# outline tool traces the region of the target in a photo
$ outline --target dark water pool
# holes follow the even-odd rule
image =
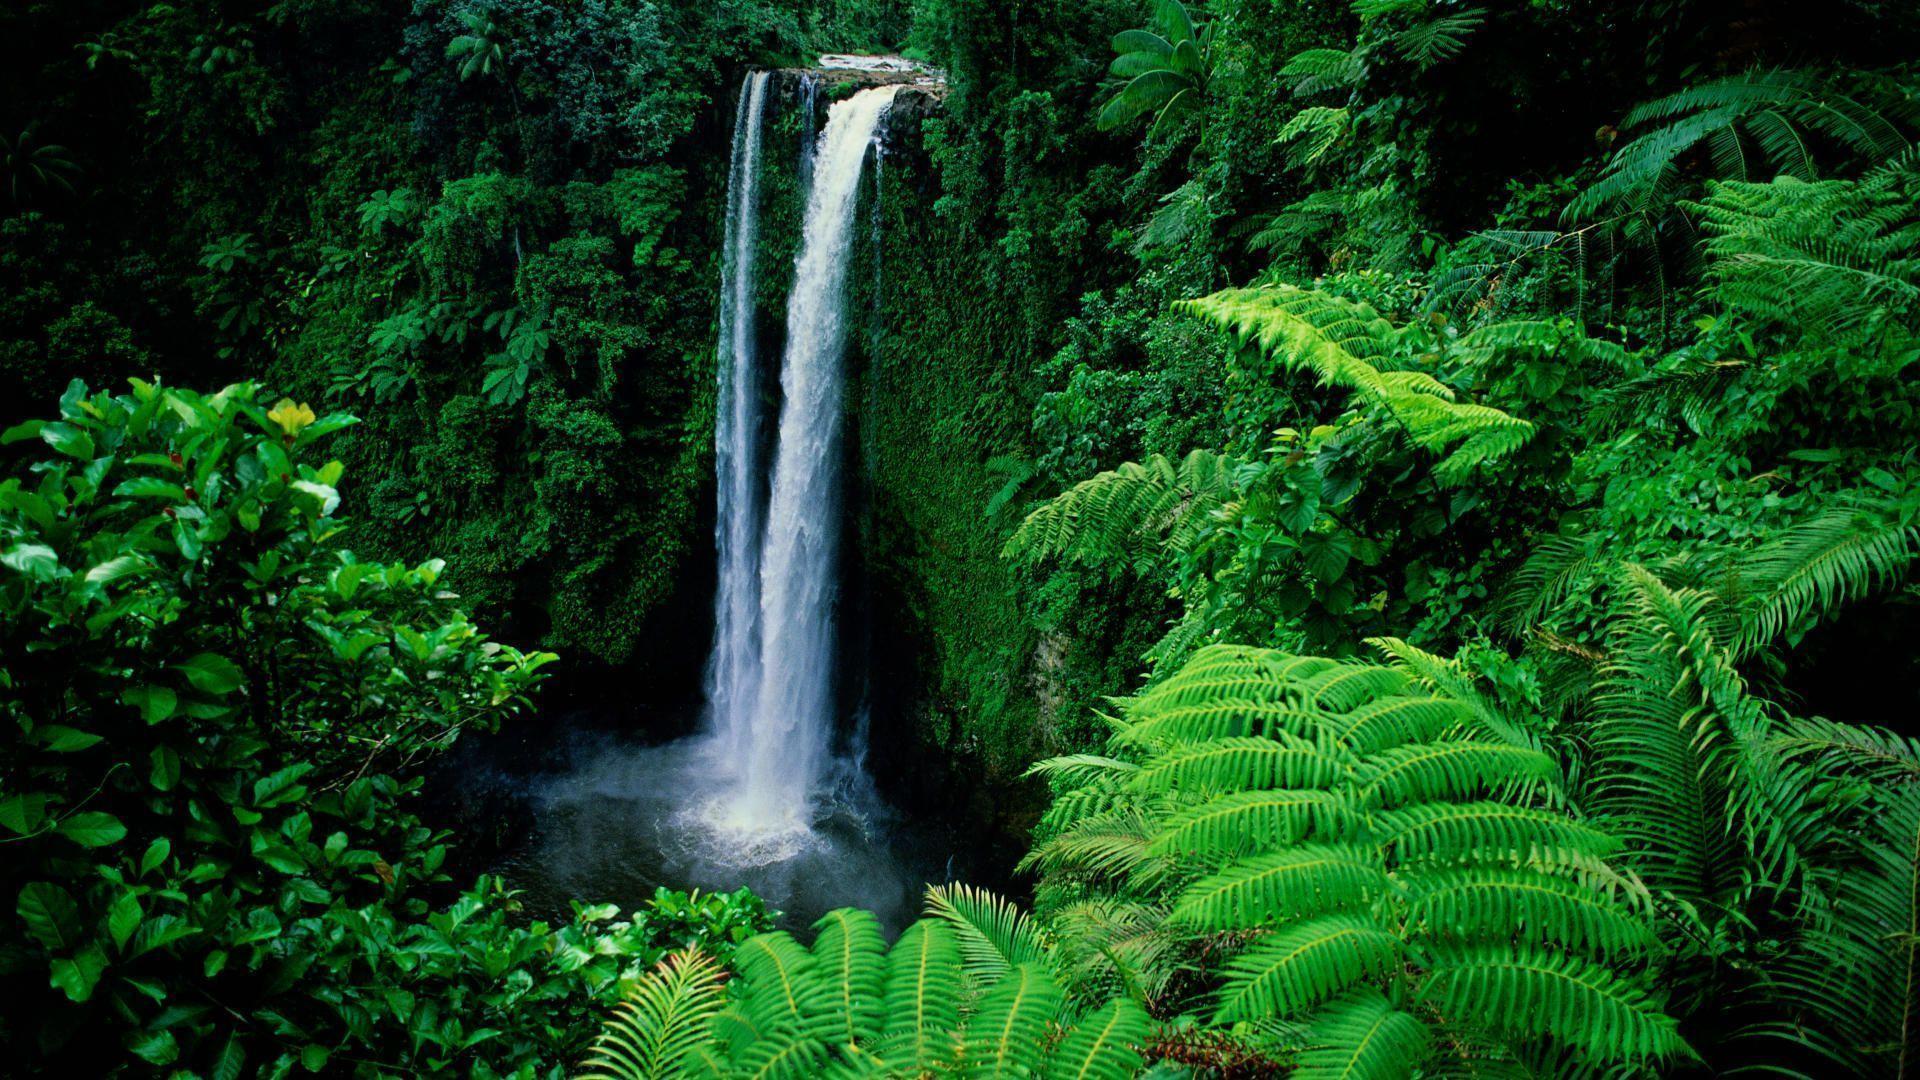
[[[688,718],[657,710],[634,710],[631,714],[596,711],[533,718],[497,735],[469,737],[436,765],[429,785],[430,819],[454,828],[458,864],[463,871],[500,873],[534,912],[551,917],[565,915],[570,898],[635,907],[659,886],[727,891],[746,885],[783,913],[781,925],[799,929],[835,907],[858,906],[874,910],[894,932],[918,915],[926,886],[952,880],[989,881],[1006,871],[1000,859],[981,850],[977,832],[955,821],[909,821],[888,809],[859,769],[847,768],[818,802],[810,835],[753,850],[702,825],[700,811],[717,767],[692,740],[663,743],[636,736],[634,732],[685,729]]]

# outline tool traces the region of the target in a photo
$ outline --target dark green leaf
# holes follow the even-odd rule
[[[78,942],[81,930],[79,910],[71,895],[63,887],[47,882],[33,882],[23,887],[17,901],[16,910],[32,936],[51,951],[67,951]]]

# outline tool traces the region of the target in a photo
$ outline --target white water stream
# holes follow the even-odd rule
[[[708,684],[714,750],[728,780],[700,813],[748,861],[784,859],[807,843],[830,766],[835,714],[835,610],[840,539],[846,289],[859,184],[881,120],[900,87],[872,86],[832,105],[814,157],[801,243],[788,305],[780,381],[782,397],[765,517],[752,505],[759,481],[757,404],[741,401],[755,389],[750,333],[752,268],[753,179],[739,175],[758,155],[757,91],[764,94],[764,84],[750,84],[741,104],[745,137],[737,132],[729,232],[729,267],[723,289],[722,389],[719,461],[721,491],[716,640]]]

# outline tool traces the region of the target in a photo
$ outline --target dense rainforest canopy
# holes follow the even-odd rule
[[[1920,1067],[1920,387],[1920,5],[1886,0],[714,0],[19,0],[0,12],[0,969],[8,1068],[22,1075],[339,1076],[1908,1076]],[[511,875],[481,874],[422,787],[453,743],[541,722],[558,701],[698,701],[713,615],[718,299],[737,106],[748,71],[814,68],[823,52],[902,53],[942,80],[889,121],[855,276],[879,282],[848,347],[852,547],[873,613],[874,778],[902,814],[952,813],[1008,843],[1003,892],[933,881],[922,918],[899,930],[851,907],[795,929],[749,891],[579,896],[566,912],[531,911]],[[768,212],[766,265],[792,261],[793,209]],[[790,106],[768,128],[800,146],[819,117]],[[805,160],[783,151],[766,184],[797,192]],[[760,305],[778,321],[787,275],[767,272]]]

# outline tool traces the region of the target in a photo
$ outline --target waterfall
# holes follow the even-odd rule
[[[763,517],[760,398],[755,334],[754,297],[762,128],[769,72],[750,73],[743,83],[733,138],[724,241],[717,358],[719,389],[716,405],[716,525],[717,581],[714,640],[705,687],[722,761],[739,761],[749,736],[748,714],[759,661],[759,594],[756,586]]]
[[[721,827],[746,839],[743,846],[785,851],[810,833],[814,798],[829,765],[835,706],[835,608],[840,537],[843,362],[847,323],[845,295],[860,180],[880,122],[899,87],[870,87],[831,105],[813,159],[800,248],[787,310],[786,339],[780,375],[782,402],[757,567],[751,567],[741,546],[722,547],[717,617],[735,638],[717,642],[710,691],[718,750],[729,767],[729,788],[713,807]],[[721,466],[737,472],[720,480],[723,492],[731,482],[736,501],[756,487],[738,410],[722,440],[734,444]],[[726,405],[736,406],[751,381],[736,370]],[[750,240],[733,255],[729,281],[749,262]],[[747,595],[757,596],[757,610],[747,614],[724,607]],[[742,167],[742,144],[737,137],[735,167]],[[742,363],[743,352],[733,348],[732,364]],[[738,175],[730,186],[749,187]]]

